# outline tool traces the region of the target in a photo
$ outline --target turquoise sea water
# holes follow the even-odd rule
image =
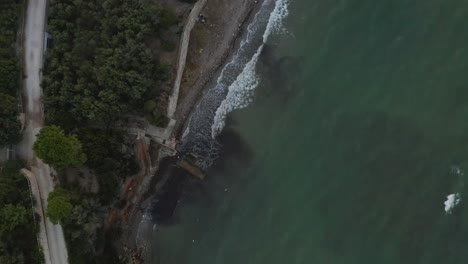
[[[345,264],[363,263],[395,264],[414,263],[455,264],[468,263],[468,215],[463,199],[468,195],[463,172],[468,170],[468,2],[451,0],[410,1],[406,0],[290,0],[289,17],[284,20],[286,31],[271,38],[257,65],[260,82],[251,105],[245,109],[232,112],[226,129],[229,133],[225,155],[209,173],[209,177],[202,187],[187,191],[176,212],[176,224],[158,228],[154,235],[155,263],[200,264],[273,264],[279,263]],[[446,195],[459,192],[463,201],[449,213],[443,211]]]

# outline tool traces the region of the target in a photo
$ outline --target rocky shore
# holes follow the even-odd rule
[[[186,65],[180,89],[179,103],[174,117],[177,121],[173,134],[176,138],[180,139],[184,127],[192,111],[202,97],[205,90],[229,57],[235,49],[254,11],[261,1],[241,0],[230,0],[212,1],[208,0],[198,19],[191,33]],[[143,185],[139,190],[138,198],[134,201],[135,205],[132,212],[122,224],[123,235],[120,245],[120,252],[138,252],[138,256],[147,257],[151,255],[151,247],[145,244],[151,240],[153,221],[143,221],[144,210],[150,206],[151,198],[164,190],[166,184],[173,175],[169,169],[172,160],[160,155],[157,160],[153,162],[152,169],[139,183]],[[144,144],[140,144],[140,148],[144,148]]]
[[[244,0],[228,0],[212,1],[208,0],[206,5],[201,14],[199,22],[195,26],[192,32],[185,71],[182,80],[180,97],[175,116],[178,121],[174,130],[174,135],[180,137],[182,132],[193,109],[197,104],[209,84],[220,70],[239,43],[239,39],[245,31],[248,21],[251,19],[253,11],[260,5],[262,1]]]

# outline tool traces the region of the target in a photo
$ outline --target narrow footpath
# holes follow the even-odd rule
[[[177,73],[172,93],[169,99],[169,103],[167,111],[167,116],[172,119],[176,110],[179,94],[180,87],[186,63],[191,31],[196,23],[201,12],[208,0],[198,0],[195,4],[190,13],[185,24],[180,43],[179,50],[179,55],[177,63]],[[174,127],[172,125],[171,129]]]
[[[36,139],[36,135],[43,126],[44,114],[41,99],[42,91],[40,86],[41,82],[43,61],[44,43],[44,35],[46,16],[47,0],[30,0],[27,7],[26,18],[24,30],[24,73],[25,77],[23,90],[25,118],[25,128],[23,136],[23,140],[18,146],[17,150],[20,157],[28,162],[28,166],[32,169],[25,173],[30,181],[35,199],[39,201],[36,206],[43,208],[36,208],[36,211],[44,212],[47,205],[47,199],[48,195],[54,188],[54,184],[49,166],[34,156],[32,149],[33,144]],[[42,213],[41,221],[39,239],[44,250],[45,260],[47,264],[68,264],[68,256],[63,231],[61,226],[52,224]]]

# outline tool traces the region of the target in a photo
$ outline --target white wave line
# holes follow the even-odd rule
[[[259,81],[256,71],[256,65],[261,52],[270,35],[271,35],[275,32],[284,32],[284,29],[282,21],[289,13],[289,4],[288,0],[277,0],[274,9],[270,15],[266,29],[263,35],[263,44],[258,49],[249,62],[245,66],[243,70],[232,84],[228,87],[228,94],[216,111],[212,128],[212,137],[214,138],[221,132],[225,125],[225,121],[227,114],[236,109],[246,108],[250,103],[253,92],[258,85]],[[233,63],[238,60],[234,60],[230,62]],[[224,68],[223,71],[221,75],[224,73]],[[248,33],[248,38],[250,37]]]
[[[225,121],[227,114],[236,109],[240,109],[248,106],[250,102],[251,93],[257,86],[259,81],[256,72],[255,67],[257,63],[259,54],[260,54],[263,47],[263,44],[258,50],[258,51],[253,57],[246,65],[242,72],[232,84],[229,88],[228,94],[216,111],[214,122],[212,126],[212,136],[213,138],[221,132],[225,125]]]

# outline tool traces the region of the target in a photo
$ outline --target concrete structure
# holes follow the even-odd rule
[[[135,135],[139,138],[146,137],[154,141],[162,146],[166,154],[170,156],[175,156],[177,153],[176,146],[176,142],[174,138],[169,138],[170,134],[165,131],[168,129],[164,129],[157,127],[151,126],[145,129],[131,128],[126,129],[127,133],[131,135]]]
[[[179,160],[177,163],[178,166],[188,172],[192,175],[200,179],[200,180],[204,180],[206,176],[204,172],[199,168],[186,160]]]

